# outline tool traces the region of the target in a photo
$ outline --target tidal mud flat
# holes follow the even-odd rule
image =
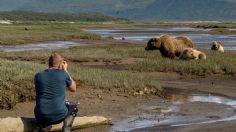
[[[100,46],[100,50],[93,55],[90,55],[79,58],[77,55],[74,59],[71,56],[67,57],[74,67],[82,67],[100,69],[108,69],[115,72],[122,71],[133,75],[142,76],[147,79],[154,80],[162,86],[163,90],[163,96],[151,95],[138,93],[120,92],[126,88],[117,89],[112,87],[108,89],[101,87],[91,88],[91,85],[83,84],[79,84],[79,89],[77,95],[69,94],[66,97],[71,100],[79,100],[79,116],[89,116],[98,115],[108,117],[113,119],[113,126],[101,126],[77,130],[75,131],[102,131],[171,131],[175,132],[180,131],[235,131],[235,108],[236,90],[235,75],[214,74],[201,76],[197,75],[187,75],[174,72],[138,71],[129,70],[125,68],[126,65],[133,64],[144,60],[145,58],[132,57],[124,58],[116,58],[117,56],[106,55],[101,57],[96,58],[99,54],[103,54],[104,51],[111,52],[120,52],[124,49],[132,48],[140,50],[147,43],[144,41],[133,42],[132,40],[125,41],[117,40],[85,40],[74,43],[68,43],[73,45],[72,51],[80,52],[89,50],[96,51]],[[33,116],[34,101],[28,101],[24,103],[19,103],[11,110],[0,110],[0,116],[2,117]],[[23,52],[16,54],[20,56],[13,56],[14,51],[12,51],[6,55],[0,58],[4,59],[22,61],[27,61],[37,63],[42,63],[36,58],[41,58],[45,59],[45,57],[33,55],[29,58],[25,57]],[[118,49],[107,48],[105,47],[114,44],[123,46],[122,50]],[[83,45],[85,45],[89,48],[85,50]],[[63,53],[62,50],[54,49],[55,50]],[[69,52],[71,52],[71,48],[68,48]],[[76,80],[80,83],[81,79]],[[136,47],[137,43],[141,44]],[[78,45],[81,47],[74,47]],[[231,52],[235,53],[233,49]]]

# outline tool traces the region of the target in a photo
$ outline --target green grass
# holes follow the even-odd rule
[[[181,60],[177,58],[173,59],[166,58],[162,57],[159,51],[158,50],[154,51],[145,51],[143,47],[137,46],[135,47],[118,47],[106,48],[107,52],[110,56],[114,55],[120,58],[126,58],[130,57],[139,58],[144,58],[144,60],[140,62],[129,65],[126,66],[127,70],[143,71],[148,72],[153,72],[157,71],[162,72],[176,72],[182,74],[202,75],[213,74],[218,74],[235,75],[236,73],[236,58],[234,54],[221,53],[209,50],[200,50],[206,53],[208,59],[204,60],[190,60],[192,61]]]
[[[159,84],[154,80],[146,78],[142,75],[142,72],[176,72],[180,74],[201,75],[218,74],[236,76],[236,61],[235,54],[220,53],[207,50],[203,50],[207,56],[207,60],[198,60],[186,61],[184,60],[163,58],[158,51],[145,51],[143,47],[131,45],[110,45],[103,47],[86,47],[66,49],[56,51],[59,53],[67,60],[68,60],[70,65],[69,70],[73,77],[78,83],[81,86],[88,86],[92,88],[97,88],[105,90],[116,90],[127,93],[132,93],[142,91],[146,88],[154,94],[161,94]],[[27,52],[6,53],[2,52],[0,54],[1,58],[0,69],[0,108],[9,109],[19,102],[23,102],[34,99],[34,93],[33,78],[35,73],[46,68],[46,62],[48,57],[53,51],[35,51],[31,52]],[[126,64],[123,69],[125,71],[120,71],[96,68],[92,68],[84,66],[82,68],[77,62],[82,60],[97,59],[126,59],[128,58],[144,58],[140,61],[132,64]],[[138,74],[133,74],[128,71],[139,71]]]
[[[1,59],[0,68],[0,108],[3,109],[8,109],[12,108],[15,104],[19,102],[23,102],[34,99],[33,79],[34,74],[38,71],[43,68],[41,65],[27,62],[13,61],[5,60]]]
[[[174,59],[164,58],[161,56],[159,51],[145,51],[143,47],[137,46],[110,45],[110,46],[94,48],[94,47],[75,48],[64,50],[57,51],[66,59],[72,62],[76,62],[85,61],[91,59],[105,59],[103,60],[110,59],[124,59],[132,57],[133,58],[143,58],[143,61],[128,65],[126,65],[126,69],[129,70],[151,72],[155,71],[164,72],[176,72],[182,74],[202,75],[213,74],[221,74],[236,75],[236,60],[235,55],[231,54],[224,53],[224,54],[208,50],[203,50],[207,56],[207,60],[194,60],[190,61],[180,60],[177,58]],[[46,61],[48,56],[48,52],[40,52],[42,51],[37,52],[33,52],[5,53],[0,53],[1,58],[20,58],[23,60],[29,60],[33,58],[35,60],[40,59]],[[27,55],[30,54],[30,57]]]
[[[82,31],[82,25],[78,23],[74,24],[64,23],[65,24],[59,23],[51,23],[45,22],[43,23],[28,23],[12,24],[8,25],[0,24],[0,29],[2,33],[0,35],[0,44],[5,45],[13,45],[29,43],[45,41],[57,40],[61,40],[82,39],[101,39],[101,37],[95,34]]]
[[[80,68],[73,65],[72,67],[71,65],[70,73],[71,71],[73,77],[81,83],[87,85],[92,86],[95,88],[106,89],[110,89],[114,88],[119,91],[129,93],[129,92],[138,91],[142,91],[146,88],[154,90],[155,92],[159,92],[157,91],[160,90],[159,84],[158,84],[153,80],[148,80],[141,76],[133,75],[124,71],[117,71],[107,70],[92,68]]]
[[[155,51],[148,53],[143,53],[141,52],[146,52],[141,49],[140,50],[139,55],[133,55],[136,56],[144,56],[145,60],[141,62],[127,66],[129,70],[141,71],[146,71],[151,72],[155,71],[164,72],[176,72],[182,74],[201,75],[218,74],[235,75],[236,73],[236,69],[235,64],[236,66],[236,60],[235,55],[229,54],[224,54],[207,50],[204,50],[207,56],[207,60],[193,60],[189,61],[181,60],[177,58],[173,59],[165,58],[162,57],[159,52]]]

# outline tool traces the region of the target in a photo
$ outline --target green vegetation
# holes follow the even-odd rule
[[[56,40],[61,40],[82,39],[101,39],[101,37],[95,34],[82,31],[82,26],[79,22],[79,24],[59,23],[52,23],[46,22],[38,23],[29,22],[25,23],[13,24],[8,25],[2,24],[0,25],[0,29],[2,33],[0,35],[0,44],[5,45],[10,45],[23,44],[28,43],[45,41]]]
[[[126,19],[117,18],[96,13],[47,13],[39,12],[21,11],[12,11],[10,12],[0,12],[0,20],[4,20],[21,21],[46,21],[65,22],[72,22],[79,21],[92,22],[96,22],[115,21],[125,21]]]
[[[152,80],[145,79],[144,77],[140,76],[136,76],[131,74],[124,71],[116,71],[106,70],[91,68],[79,68],[75,66],[72,66],[70,70],[72,74],[72,76],[76,78],[76,80],[79,80],[81,84],[93,86],[95,88],[107,89],[111,90],[114,88],[119,91],[127,93],[134,92],[144,91],[145,87],[146,88],[150,90],[155,93],[160,91],[159,87],[160,89],[159,85]]]
[[[61,54],[69,63],[71,65],[69,69],[76,81],[79,82],[79,85],[88,86],[92,88],[97,88],[105,90],[118,90],[118,91],[132,94],[136,92],[148,90],[148,93],[161,95],[159,84],[149,78],[143,76],[142,72],[152,72],[156,71],[161,72],[176,72],[182,74],[199,75],[220,74],[236,76],[236,59],[234,54],[223,54],[207,50],[203,50],[207,55],[207,60],[184,61],[184,60],[163,58],[158,51],[154,51],[148,52],[143,49],[143,47],[132,45],[118,45],[114,44],[112,45],[97,47],[88,47],[74,48],[56,51]],[[0,108],[9,109],[13,107],[16,103],[34,99],[33,77],[35,73],[45,68],[46,68],[46,62],[48,57],[52,51],[35,51],[31,52],[26,52],[7,53],[1,52],[0,55],[2,59],[0,67],[1,72],[0,79],[1,84],[0,89]],[[129,58],[143,58],[137,62],[128,63],[123,65],[120,71],[109,69],[101,69],[101,67],[96,67],[96,65],[92,68],[85,65],[81,66],[80,63],[87,62],[92,62],[95,64],[101,62],[107,61],[118,60],[122,61]],[[130,71],[138,71],[138,74],[134,74]]]
[[[235,75],[236,73],[236,69],[235,67],[236,61],[235,57],[231,56],[214,53],[207,52],[207,59],[206,61],[202,60],[191,61],[187,61],[176,59],[174,60],[163,58],[159,55],[159,57],[155,58],[149,58],[145,60],[142,62],[128,66],[128,69],[133,70],[142,71],[146,71],[153,72],[151,71],[170,72],[176,72],[182,74],[200,75],[219,74]]]
[[[120,55],[121,57],[130,56],[128,57],[144,58],[144,60],[140,62],[135,63],[135,64],[128,65],[125,67],[129,70],[141,71],[155,72],[153,71],[166,72],[176,72],[182,74],[202,75],[215,74],[220,74],[235,75],[236,73],[236,60],[235,55],[229,54],[224,54],[207,50],[203,50],[207,55],[207,60],[196,60],[190,61],[180,60],[177,58],[173,59],[165,58],[162,57],[159,51],[151,51],[147,52],[142,48],[137,47],[135,48],[120,48],[122,49],[114,48],[109,50],[109,53],[113,53],[116,55]]]
[[[79,62],[87,62],[97,60],[120,60],[130,58],[143,58],[143,60],[133,64],[126,65],[123,70],[133,70],[142,72],[143,71],[152,72],[156,71],[163,72],[177,72],[181,74],[203,75],[214,74],[221,74],[236,75],[236,59],[234,54],[230,54],[224,53],[224,54],[212,51],[207,50],[203,50],[207,56],[207,60],[195,60],[189,61],[181,60],[177,58],[174,59],[164,58],[160,55],[159,51],[145,51],[143,47],[131,45],[110,45],[105,47],[96,47],[98,48],[88,47],[75,48],[64,50],[59,50],[57,51],[69,61],[74,63]],[[29,52],[7,53],[0,53],[1,58],[9,59],[14,60],[33,60],[37,62],[38,57],[39,58],[38,62],[43,60],[45,62],[48,55],[48,52],[37,52]],[[27,56],[30,54],[32,56]]]
[[[12,61],[4,60],[1,59],[0,72],[0,84],[1,82],[0,89],[0,108],[3,109],[9,109],[13,107],[16,103],[28,101],[34,99],[33,79],[32,78],[36,71],[37,71],[43,68],[41,65],[32,63],[16,61]]]
[[[143,91],[149,94],[160,94],[160,86],[154,80],[150,80],[138,75],[139,76],[123,71],[118,71],[98,69],[96,68],[82,67],[77,65],[77,60],[80,60],[75,56],[82,55],[80,59],[84,59],[88,57],[93,58],[107,58],[109,56],[106,51],[107,49],[98,48],[98,52],[93,52],[97,49],[92,48],[70,49],[58,51],[60,53],[64,56],[67,61],[68,59],[71,66],[69,70],[74,78],[80,85],[107,90],[115,90],[126,93],[132,94],[136,92]],[[6,59],[1,59],[1,64],[0,68],[1,74],[0,81],[2,85],[0,85],[0,109],[11,109],[16,103],[28,101],[33,100],[35,95],[34,93],[33,78],[36,72],[40,71],[46,67],[45,61],[46,61],[51,52],[52,51],[39,51],[37,52],[30,52],[8,53],[1,53],[1,57]],[[102,53],[101,56],[97,56],[94,54],[98,53]],[[39,64],[43,62],[45,64]],[[28,55],[31,54],[31,56]]]

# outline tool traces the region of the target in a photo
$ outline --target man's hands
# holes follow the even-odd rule
[[[59,69],[63,70],[68,73],[69,76],[72,82],[71,86],[68,87],[71,92],[76,92],[76,83],[75,82],[71,77],[68,71],[67,72],[68,64],[66,61],[64,61],[59,65]]]
[[[68,64],[65,60],[63,63],[63,71],[64,69],[67,73]]]
[[[66,61],[64,61],[59,65],[59,69],[64,70],[67,72],[68,64]]]

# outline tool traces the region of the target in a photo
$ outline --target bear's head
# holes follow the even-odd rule
[[[183,52],[182,54],[184,55],[182,57],[185,59],[196,59],[196,56],[194,54],[194,50],[190,48],[186,48]]]
[[[151,38],[148,42],[146,48],[145,46],[145,50],[153,50],[160,49],[161,43],[161,42],[160,38]]]
[[[219,50],[220,46],[221,46],[221,42],[219,41],[214,41],[211,48],[213,50]]]

